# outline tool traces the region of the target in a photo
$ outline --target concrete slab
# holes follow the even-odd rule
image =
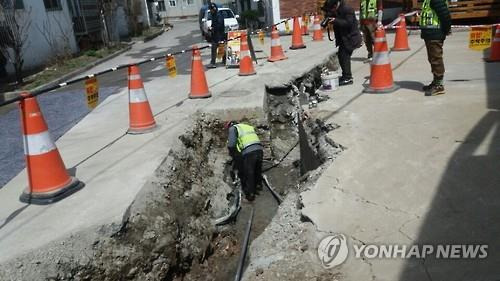
[[[126,90],[111,96],[103,102],[91,113],[57,141],[57,145],[68,169],[72,169],[77,177],[86,184],[85,188],[64,200],[49,206],[28,206],[19,202],[18,198],[27,183],[25,172],[21,173],[0,190],[0,263],[39,248],[50,242],[77,232],[105,224],[120,223],[123,214],[138,192],[142,188],[172,147],[176,146],[178,137],[191,123],[190,116],[198,110],[213,111],[230,111],[234,113],[244,109],[251,113],[256,109],[262,110],[265,84],[271,81],[289,81],[290,75],[298,76],[312,68],[334,52],[331,42],[313,43],[307,38],[308,49],[288,52],[289,60],[272,64],[262,60],[257,68],[258,75],[250,77],[238,77],[236,69],[217,68],[206,72],[213,98],[201,100],[187,100],[190,84],[190,75],[179,75],[175,79],[162,77],[145,82],[146,91],[159,128],[150,134],[140,135],[125,135],[128,125],[128,96]],[[123,57],[119,57],[88,72],[93,73],[123,61]],[[291,37],[282,37],[284,48],[289,45]],[[270,50],[269,39],[261,49]],[[147,56],[164,50],[151,49]],[[144,50],[137,50],[138,54],[145,55]],[[206,49],[204,53],[205,63],[208,53]],[[156,40],[143,45],[154,44]]]
[[[332,99],[318,107],[318,112],[329,121],[339,124],[341,128],[330,133],[330,137],[347,148],[324,173],[314,188],[301,194],[304,202],[303,214],[311,219],[319,231],[344,233],[354,244],[397,244],[401,245],[446,244],[488,244],[488,257],[484,259],[372,259],[364,260],[355,258],[352,252],[346,263],[336,269],[348,280],[497,280],[500,276],[499,261],[500,209],[500,160],[500,64],[484,64],[483,53],[467,50],[468,32],[455,33],[446,40],[444,53],[446,69],[445,82],[447,93],[443,96],[425,97],[420,88],[432,79],[422,39],[416,36],[410,36],[411,51],[390,53],[394,79],[402,88],[391,94],[362,94],[362,81],[368,84],[369,66],[357,61],[353,63],[355,85],[342,88],[331,94]],[[365,50],[358,50],[353,57],[365,57]],[[360,264],[370,264],[370,270],[361,270]],[[392,44],[393,36],[388,34],[388,41]]]

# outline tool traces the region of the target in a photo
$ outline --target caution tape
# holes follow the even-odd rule
[[[385,29],[398,28],[394,26],[399,23],[401,20],[401,16],[398,17],[390,23],[384,26],[384,30]],[[412,16],[420,12],[420,10],[415,10],[417,11],[414,11],[404,14],[404,17]]]
[[[49,87],[34,91],[30,92],[28,96],[19,96],[15,98],[0,103],[0,107],[19,101],[28,97],[35,97],[39,95],[53,91],[67,86],[73,84],[98,76],[108,73],[116,71],[134,65],[140,65],[151,62],[159,60],[165,59],[169,56],[174,56],[179,55],[196,50],[200,50],[205,49],[210,47],[209,44],[198,48],[196,44],[191,48],[182,50],[177,52],[171,53],[156,57],[151,58],[141,61],[134,63],[121,65],[117,66],[92,74],[87,75]]]
[[[500,23],[495,23],[497,24],[479,25],[451,25],[451,28],[463,28],[482,27],[490,27],[495,26],[500,24]],[[401,20],[401,15],[394,20],[390,23],[384,26],[384,29],[396,29],[401,27],[397,26],[397,25]],[[421,10],[417,10],[404,14],[404,17],[407,17],[415,15],[419,15],[420,11]],[[412,30],[417,30],[421,28],[418,26],[406,26],[407,29]]]

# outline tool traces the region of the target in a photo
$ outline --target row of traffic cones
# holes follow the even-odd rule
[[[29,186],[20,196],[21,202],[37,204],[49,204],[60,200],[72,194],[82,188],[84,184],[75,177],[70,176],[55,144],[49,135],[48,128],[36,99],[28,93],[24,93],[19,104],[21,115],[21,123],[27,168]],[[139,68],[134,65],[128,67],[129,111],[129,134],[140,134],[150,132],[156,128],[156,124],[144,87]],[[371,66],[370,84],[364,92],[373,93],[388,93],[400,88],[394,84],[385,32],[383,28],[378,28],[375,33],[374,57]],[[192,69],[190,98],[207,98],[211,96],[206,79],[199,49],[194,47],[192,53]],[[241,35],[241,48],[240,75],[254,75],[255,71],[248,47],[246,34]],[[280,44],[279,33],[274,26],[271,36],[271,55],[268,60],[273,62],[286,59]],[[407,39],[404,17],[400,20],[400,26],[396,32],[396,38],[393,51],[403,51],[409,49]],[[489,61],[495,62],[500,60],[500,25],[497,24]],[[301,38],[295,34],[291,49],[305,48]],[[294,25],[294,30],[301,31],[300,25],[296,19]],[[315,35],[317,40],[322,40],[319,34]],[[317,17],[314,25],[319,24]]]
[[[23,130],[23,137],[29,186],[20,196],[20,201],[30,204],[37,204],[41,205],[54,203],[72,194],[82,188],[84,184],[75,177],[70,176],[55,144],[51,138],[46,123],[36,99],[28,93],[23,93],[19,106],[21,114],[21,123]],[[128,68],[129,123],[128,134],[143,134],[153,131],[157,126],[149,103],[140,73],[139,67],[131,64]],[[192,52],[192,69],[190,98],[206,98],[211,96],[209,91],[201,59],[200,50],[195,47]]]

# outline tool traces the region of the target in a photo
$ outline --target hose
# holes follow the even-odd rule
[[[246,230],[243,243],[242,246],[241,253],[238,264],[236,275],[234,280],[236,281],[240,281],[242,276],[244,264],[248,246],[250,233],[254,215],[254,209],[252,206],[250,217],[248,221]]]

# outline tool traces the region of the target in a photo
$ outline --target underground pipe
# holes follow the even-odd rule
[[[248,246],[251,229],[252,224],[254,215],[254,209],[252,206],[251,210],[250,217],[248,221],[246,230],[243,243],[242,246],[241,253],[238,264],[237,271],[234,281],[240,281],[242,276],[244,264]]]

